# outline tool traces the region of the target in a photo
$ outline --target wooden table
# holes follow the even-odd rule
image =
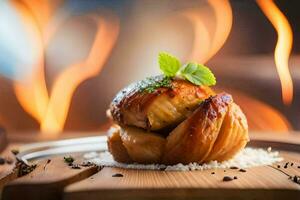
[[[2,199],[8,200],[21,199],[41,199],[45,200],[50,199],[83,200],[106,199],[151,199],[155,198],[162,199],[250,199],[300,199],[300,185],[293,182],[286,174],[300,176],[300,139],[300,134],[280,135],[276,136],[269,134],[257,133],[251,134],[252,141],[249,145],[254,146],[266,147],[270,146],[274,149],[278,149],[285,160],[273,166],[255,167],[247,170],[247,172],[240,172],[236,169],[214,170],[215,174],[211,174],[212,170],[200,171],[178,172],[155,171],[141,170],[127,170],[123,169],[106,167],[101,170],[95,166],[83,167],[80,169],[72,169],[64,163],[63,156],[58,156],[51,158],[51,162],[47,163],[48,158],[39,160],[37,168],[29,174],[17,179],[16,173],[13,169],[13,165],[0,165],[0,184],[3,188],[2,195]],[[13,157],[9,150],[13,148],[17,148],[18,144],[10,144],[1,154],[5,156]],[[222,182],[223,176],[237,176],[238,179],[228,182]],[[293,162],[294,165],[284,169],[285,162]],[[77,162],[81,163],[81,155],[74,155]],[[117,173],[121,173],[124,177],[112,177]],[[282,167],[280,169],[276,168],[278,164]]]

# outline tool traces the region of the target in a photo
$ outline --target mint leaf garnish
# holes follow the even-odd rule
[[[163,87],[170,87],[171,83],[171,79],[176,76],[184,79],[196,85],[201,86],[201,85],[206,86],[211,86],[216,84],[216,79],[214,75],[209,68],[201,64],[196,63],[192,62],[186,64],[182,66],[179,61],[176,57],[165,52],[161,52],[160,54],[159,52],[158,60],[160,68],[164,75],[165,79],[159,81],[149,82],[152,84],[148,84],[148,85],[147,89],[144,89],[148,92],[152,92],[158,88]]]
[[[180,68],[181,65],[179,60],[175,57],[165,52],[160,52],[159,55],[158,60],[160,68],[164,75],[168,77],[174,77]]]
[[[196,85],[198,85],[211,86],[216,84],[216,79],[214,75],[210,70],[209,68],[203,65],[195,63],[188,63],[188,64],[184,66],[182,70],[180,71],[180,75],[186,79],[187,80]]]

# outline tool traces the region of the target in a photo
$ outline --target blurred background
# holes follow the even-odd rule
[[[183,61],[193,60],[205,64],[210,67],[217,77],[217,86],[214,90],[230,92],[247,115],[251,131],[269,131],[281,133],[300,129],[300,73],[298,65],[300,64],[300,2],[296,0],[256,0],[163,0],[159,1],[147,0],[7,0],[0,0],[0,126],[11,132],[24,132],[33,131],[52,134],[71,131],[96,131],[105,129],[108,125],[105,113],[111,100],[118,91],[131,82],[153,75],[160,74],[157,59],[158,52],[166,51],[178,57]]]

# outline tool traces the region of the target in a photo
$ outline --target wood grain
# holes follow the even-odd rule
[[[51,161],[47,165],[48,159],[40,160],[37,167],[34,171],[27,175],[14,180],[5,186],[2,197],[3,200],[9,200],[18,199],[22,198],[24,200],[28,199],[29,200],[41,199],[45,200],[56,199],[61,199],[62,191],[65,186],[74,182],[79,181],[97,172],[97,167],[83,167],[80,169],[73,169],[64,162],[63,156],[52,158],[51,157]],[[81,162],[79,156],[74,156],[77,161]]]
[[[249,169],[248,168],[246,174],[235,169],[226,169],[226,173],[223,169],[200,171],[176,172],[137,170],[129,170],[113,168],[105,168],[98,173],[89,178],[66,187],[64,197],[66,199],[78,200],[87,199],[118,199],[122,198],[133,199],[150,199],[154,198],[163,199],[183,199],[187,198],[192,199],[206,198],[211,199],[232,199],[244,197],[242,199],[270,199],[293,198],[298,199],[300,196],[300,186],[291,181],[288,176],[281,172],[268,166],[256,167]],[[284,152],[283,155],[289,155],[289,160],[294,162],[299,159],[299,153],[293,154]],[[228,182],[222,182],[223,176],[237,176],[239,179]],[[295,164],[293,170],[300,176],[300,171]],[[117,173],[121,173],[125,177],[111,177]],[[215,175],[210,173],[215,171]]]
[[[17,145],[10,145],[2,152],[1,152],[0,156],[5,159],[8,159],[12,161],[12,163],[8,164],[6,163],[0,166],[0,189],[7,183],[12,180],[16,178],[17,178],[17,173],[18,172],[14,171],[16,161],[14,156],[11,152],[12,149],[15,149]]]

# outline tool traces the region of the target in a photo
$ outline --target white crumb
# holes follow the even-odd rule
[[[272,152],[270,147],[267,150],[259,148],[252,148],[248,147],[244,149],[233,158],[227,161],[222,162],[212,161],[204,164],[192,163],[185,165],[181,164],[181,163],[174,165],[150,164],[127,164],[121,163],[114,161],[112,155],[108,152],[97,153],[95,152],[91,152],[84,155],[84,159],[93,163],[100,166],[116,167],[130,169],[158,170],[175,171],[189,171],[198,170],[215,169],[219,168],[223,169],[233,166],[240,168],[247,168],[257,166],[268,165],[284,160],[279,156],[279,152],[275,151]]]
[[[83,156],[85,160],[93,159],[98,157],[99,154],[96,152],[92,152],[84,154],[84,156]]]
[[[269,146],[267,149],[268,152],[271,152],[272,150],[271,146],[270,148]]]

